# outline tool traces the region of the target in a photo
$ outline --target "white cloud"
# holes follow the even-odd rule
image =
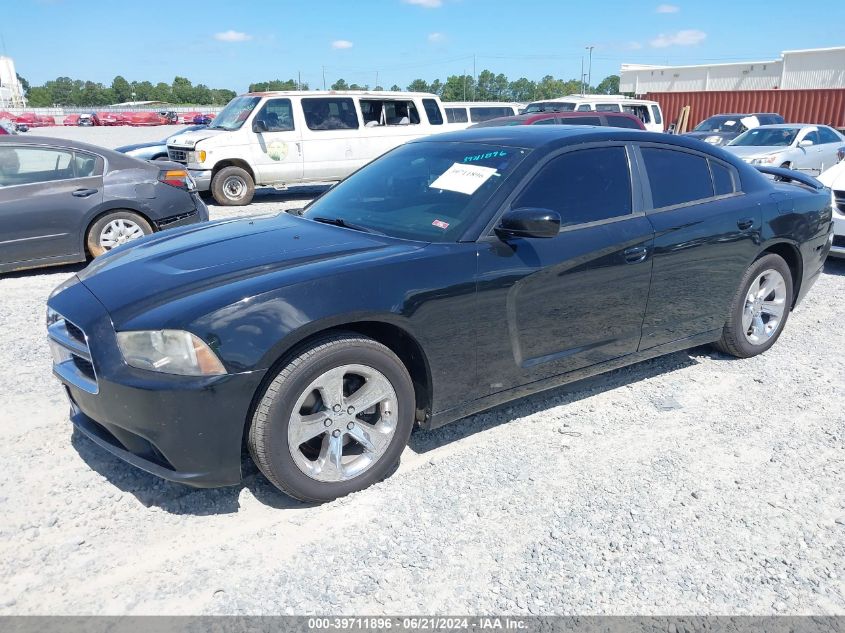
[[[353,42],[346,40],[336,40],[331,43],[331,47],[335,49],[348,49],[353,47]]]
[[[253,36],[246,33],[232,30],[227,31],[214,34],[214,39],[224,42],[242,42],[251,40]]]
[[[656,13],[667,14],[676,13],[680,12],[680,7],[670,4],[659,4],[656,9]]]
[[[415,5],[425,8],[431,9],[440,7],[443,3],[443,0],[404,0],[402,1],[408,4]]]
[[[433,44],[440,43],[444,42],[446,38],[445,34],[438,32],[431,32],[427,37],[428,41]]]
[[[651,47],[658,48],[664,48],[672,46],[689,46],[699,44],[705,40],[708,35],[704,32],[693,28],[688,30],[681,30],[674,33],[666,34],[661,34],[657,37],[649,42]]]

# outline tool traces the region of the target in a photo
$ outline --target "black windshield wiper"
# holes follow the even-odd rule
[[[371,228],[351,223],[341,218],[312,217],[311,219],[318,222],[355,230],[367,233],[382,235],[386,235],[386,234]]]

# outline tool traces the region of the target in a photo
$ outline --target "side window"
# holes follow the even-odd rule
[[[701,156],[679,151],[649,147],[643,147],[641,150],[650,184],[654,209],[692,202],[712,197],[714,192],[707,159]]]
[[[575,225],[628,215],[632,214],[632,190],[627,156],[624,147],[603,147],[569,152],[553,159],[545,165],[513,203],[512,207],[536,207],[554,210],[560,213],[563,226]]]
[[[73,159],[75,177],[80,178],[93,176],[102,174],[103,164],[102,160],[95,155],[79,152],[74,152]]]
[[[443,124],[443,118],[438,103],[433,99],[423,99],[423,104],[429,123],[433,125],[439,125]]]
[[[268,132],[290,131],[294,129],[291,100],[287,99],[269,99],[263,106],[255,117],[255,121],[263,121],[267,127]]]
[[[544,125],[557,124],[558,120],[555,118],[544,118],[546,119],[541,119],[533,122],[532,125]]]
[[[622,116],[615,116],[611,114],[606,117],[609,126],[622,128],[637,129],[641,129],[637,122],[628,117]]]
[[[651,105],[651,109],[653,116],[654,122],[657,124],[662,124],[662,118],[661,114],[660,109],[657,105]]]
[[[596,116],[576,116],[572,117],[562,117],[556,121],[559,123],[566,125],[584,125],[601,126],[602,124],[600,117]]]
[[[814,130],[809,132],[803,137],[802,141],[811,141],[815,145],[820,145],[819,133]]]
[[[834,143],[845,143],[835,132],[829,128],[825,127],[819,127],[819,136],[821,144]]]
[[[318,97],[320,98],[303,98],[301,102],[307,126],[312,130],[323,130],[356,129],[360,126],[352,98],[339,97],[329,98]]]
[[[407,100],[380,100],[362,99],[360,103],[365,127],[386,126],[420,124],[419,114],[413,101]]]
[[[468,122],[467,112],[465,108],[445,108],[448,123],[464,123]]]
[[[1,146],[0,151],[0,186],[8,186],[24,184],[31,184],[70,179],[75,177],[73,161],[73,155],[72,151],[45,148]]]
[[[626,113],[630,114],[637,117],[644,123],[650,123],[649,110],[647,106],[641,105],[625,105],[622,110]]]
[[[621,107],[617,104],[597,104],[595,109],[599,112],[622,112]]]
[[[472,122],[481,122],[495,118],[513,115],[513,109],[506,107],[498,107],[493,106],[489,107],[470,107],[470,117]]]
[[[711,160],[710,165],[713,181],[716,196],[734,193],[735,189],[732,172],[728,167],[721,163]]]
[[[591,111],[592,109],[590,105],[588,104],[583,104],[578,106],[577,111],[581,112],[586,111]]]

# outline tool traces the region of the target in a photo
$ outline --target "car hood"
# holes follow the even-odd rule
[[[260,216],[173,229],[138,240],[98,258],[77,276],[109,312],[116,326],[137,315],[184,298],[207,292],[233,294],[246,290],[243,285],[260,278],[268,282],[270,288],[277,288],[314,276],[330,274],[336,269],[326,270],[343,260],[362,260],[421,248],[426,244],[394,239],[323,224],[282,213],[276,216]],[[252,286],[246,294],[262,291]]]
[[[114,149],[114,150],[122,153],[126,153],[131,151],[135,151],[143,149],[157,147],[161,147],[165,146],[165,141],[158,141],[156,142],[151,142],[134,144],[122,146]]]
[[[836,164],[826,170],[816,178],[823,184],[831,189],[840,190],[845,190],[845,161]]]
[[[189,131],[175,134],[167,139],[167,144],[179,147],[193,147],[200,141],[222,134],[226,134],[230,131],[219,129],[207,129]]]
[[[736,146],[728,145],[723,148],[740,157],[749,158],[783,152],[790,149],[789,147],[777,146]]]

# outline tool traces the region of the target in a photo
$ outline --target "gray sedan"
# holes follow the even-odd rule
[[[726,150],[735,154],[745,161],[752,164],[788,168],[818,174],[837,163],[837,151],[845,142],[845,137],[834,129],[823,125],[799,124],[780,124],[778,125],[763,125],[745,132],[725,146]]]
[[[20,269],[85,261],[129,241],[162,229],[208,220],[208,210],[195,191],[194,184],[182,165],[141,161],[104,148],[66,140],[41,137],[1,136],[0,141],[0,273]]]

